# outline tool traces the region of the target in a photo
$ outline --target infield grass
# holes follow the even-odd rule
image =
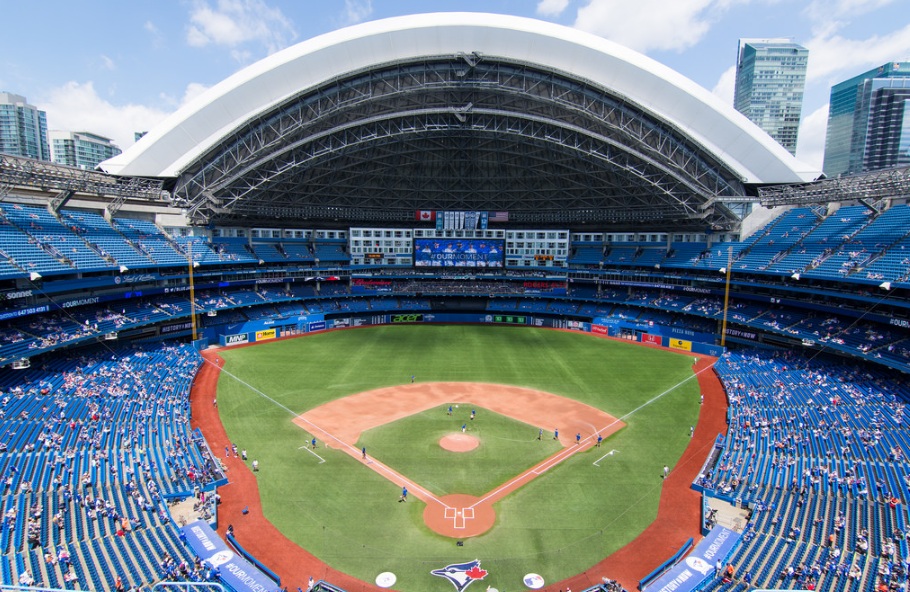
[[[366,446],[374,457],[438,495],[461,493],[479,497],[562,449],[559,443],[551,439],[549,433],[545,439],[537,440],[538,428],[529,425],[476,406],[478,417],[473,421],[468,419],[471,405],[461,405],[450,418],[442,409],[431,409],[386,425],[374,428],[362,434],[358,447]],[[445,450],[437,443],[444,435],[456,433],[460,434],[462,425],[467,426],[467,433],[479,439],[480,445],[472,451],[458,453]]]
[[[698,385],[692,374],[692,357],[603,339],[591,335],[521,327],[453,326],[426,325],[377,327],[331,332],[221,352],[227,363],[218,384],[219,413],[230,438],[261,463],[257,476],[265,515],[290,538],[336,568],[370,582],[383,570],[398,574],[398,591],[451,591],[451,583],[428,573],[449,563],[480,558],[489,574],[477,588],[521,589],[521,576],[534,571],[552,582],[583,571],[633,539],[656,517],[663,464],[673,466],[683,453],[698,413]],[[462,548],[426,528],[422,519],[424,504],[416,499],[407,504],[396,504],[400,488],[342,452],[322,447],[323,464],[300,448],[311,437],[291,422],[294,416],[331,400],[370,389],[409,383],[411,374],[420,382],[439,381],[492,382],[538,389],[578,400],[626,421],[627,427],[604,441],[603,447],[577,454],[497,503],[497,525],[484,535],[467,540]],[[428,446],[421,431],[394,435],[396,442],[369,442],[370,452],[391,445],[402,449]],[[431,472],[448,470],[429,454],[424,469]],[[514,475],[527,468],[527,461],[515,459]],[[593,462],[614,448],[617,452],[594,467]]]

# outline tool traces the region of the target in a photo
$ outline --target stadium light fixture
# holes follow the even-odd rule
[[[726,274],[727,268],[725,267],[723,267],[719,269],[719,273],[724,274]]]
[[[119,270],[121,274],[126,272],[130,270],[129,269],[126,265],[120,265],[119,268]]]
[[[791,275],[791,279],[798,280],[799,280],[801,276],[799,272],[797,272]]]
[[[33,282],[41,278],[42,278],[41,274],[37,272],[31,272],[30,275],[30,280]]]

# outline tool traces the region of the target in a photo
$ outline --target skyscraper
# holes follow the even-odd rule
[[[910,62],[891,62],[835,85],[831,90],[823,170],[828,177],[874,170],[910,163]]]
[[[0,92],[0,153],[4,153],[19,156],[43,160],[50,160],[50,151],[48,147],[46,113],[27,103],[26,98],[20,95],[6,92]]]
[[[792,154],[796,152],[809,50],[785,38],[768,39],[739,39],[735,86],[734,107],[759,126]]]
[[[74,132],[51,130],[49,136],[51,141],[52,157],[53,161],[57,163],[87,169],[94,169],[101,162],[121,153],[121,149],[113,143],[111,139],[88,132]]]

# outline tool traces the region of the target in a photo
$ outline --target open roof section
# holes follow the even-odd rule
[[[412,220],[415,209],[509,210],[512,221],[533,224],[627,224],[671,222],[727,227],[736,222],[732,213],[712,197],[742,195],[753,184],[807,182],[819,176],[732,108],[696,84],[653,60],[596,36],[554,24],[503,15],[457,13],[416,15],[370,22],[316,37],[273,55],[229,77],[165,120],[129,150],[101,165],[104,170],[118,175],[173,178],[175,199],[196,221],[253,221],[279,217],[306,220],[354,220],[393,223]]]

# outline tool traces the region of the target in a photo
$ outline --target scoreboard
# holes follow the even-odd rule
[[[503,315],[492,315],[492,323],[511,324],[527,324],[527,316]]]

